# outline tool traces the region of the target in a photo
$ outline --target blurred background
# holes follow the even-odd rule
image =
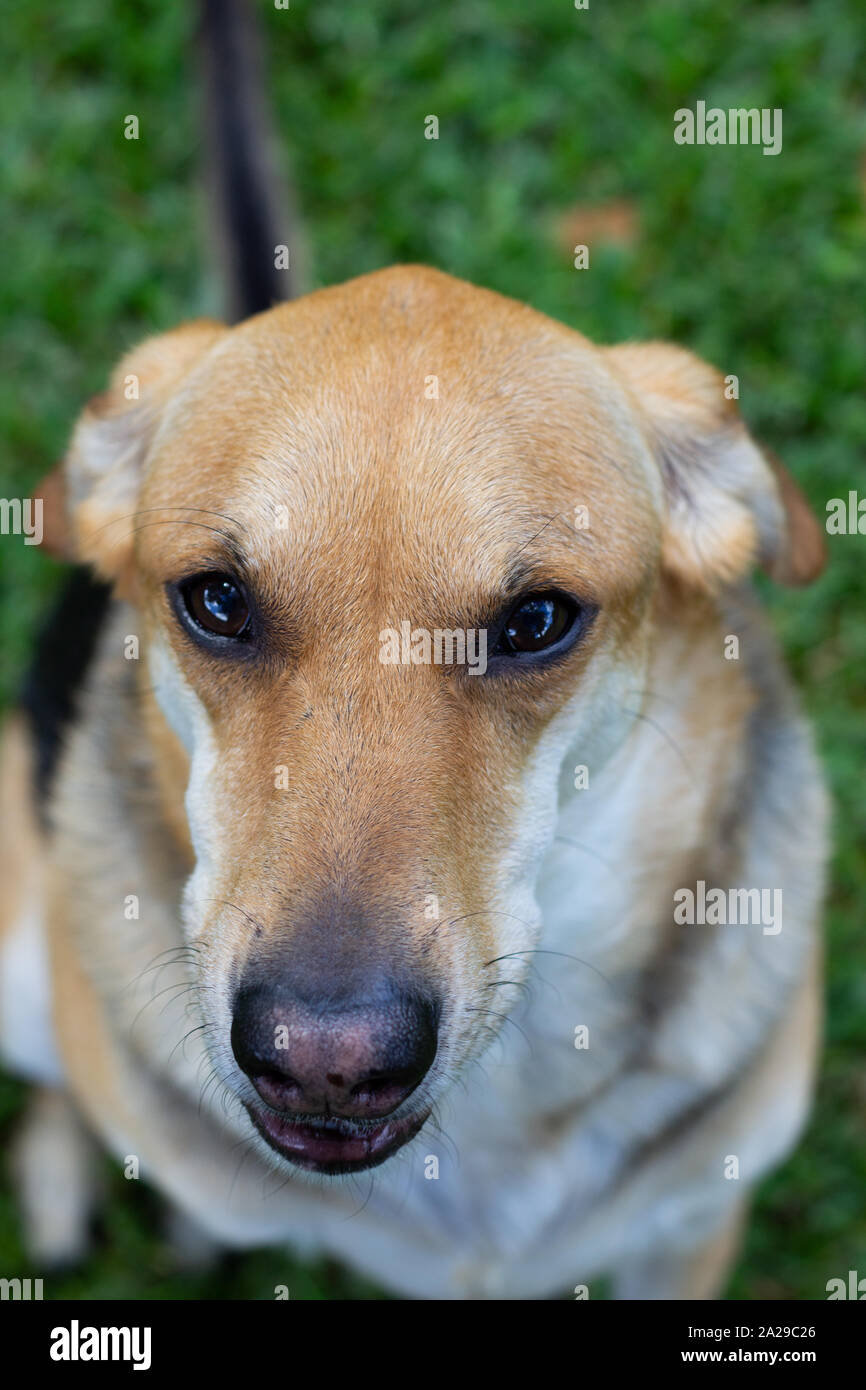
[[[561,0],[463,0],[459,6],[404,0],[292,0],[288,11],[259,0],[270,100],[300,202],[311,288],[404,260],[421,261],[526,301],[602,342],[655,336],[674,339],[739,377],[741,410],[758,438],[779,452],[823,519],[829,498],[866,494],[866,93],[866,17],[860,0],[720,5],[716,0],[594,0],[582,11]],[[193,8],[152,0],[74,0],[50,8],[16,1],[5,14],[6,59],[0,89],[5,246],[0,275],[5,370],[0,378],[0,497],[25,497],[61,454],[76,414],[126,348],[193,315],[222,312],[199,187],[202,145],[192,50]],[[818,737],[836,801],[835,850],[828,907],[827,1035],[816,1108],[797,1154],[761,1188],[747,1245],[729,1292],[735,1298],[824,1298],[827,1279],[866,1269],[866,795],[866,535],[829,537],[830,563],[820,582],[801,593],[762,587]],[[107,1207],[95,1253],[82,1268],[50,1281],[50,1296],[80,1298],[272,1298],[275,1283],[289,1283],[293,1298],[373,1298],[377,1292],[329,1263],[295,1267],[281,1251],[234,1256],[205,1273],[180,1272],[159,1232],[157,1199],[106,1162]],[[0,709],[15,699],[33,637],[63,569],[32,546],[0,546]],[[779,157],[764,157],[759,147],[679,146],[673,142],[673,112],[700,99],[715,107],[782,107],[784,145]],[[29,1275],[6,1172],[0,1180],[0,1265],[6,1277]],[[7,1150],[25,1088],[0,1076],[0,1147]],[[590,245],[590,270],[573,269],[574,244]],[[124,140],[124,117],[139,116],[139,141]],[[439,118],[439,141],[424,140],[425,116]]]

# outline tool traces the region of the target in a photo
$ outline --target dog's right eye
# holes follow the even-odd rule
[[[250,610],[241,586],[229,575],[221,573],[211,573],[195,577],[182,583],[179,587],[180,596],[187,615],[194,625],[210,635],[236,640],[244,638],[250,626]]]

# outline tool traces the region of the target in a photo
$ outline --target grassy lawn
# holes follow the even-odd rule
[[[280,12],[261,0],[275,110],[302,204],[312,284],[327,284],[400,260],[420,260],[530,302],[600,341],[655,336],[675,339],[739,377],[741,408],[758,436],[779,451],[823,517],[828,499],[866,488],[866,201],[863,9],[855,0],[721,5],[704,0],[626,0],[577,12],[567,0],[466,0],[459,6],[424,6],[413,0],[297,0]],[[23,497],[60,454],[75,414],[125,349],[147,334],[219,307],[197,191],[198,146],[187,6],[152,0],[74,0],[55,7],[17,5],[5,19],[7,60],[0,89],[4,146],[5,259],[0,284],[6,367],[0,379],[0,497]],[[768,603],[814,722],[836,800],[836,843],[828,911],[827,1044],[814,1118],[796,1155],[764,1185],[732,1295],[743,1298],[823,1298],[827,1279],[866,1268],[866,931],[866,796],[866,536],[832,537],[830,564],[820,583],[800,594],[767,589]],[[158,1236],[153,1196],[113,1175],[105,1224],[107,1241],[84,1268],[46,1286],[51,1297],[270,1298],[275,1284],[288,1284],[293,1298],[374,1297],[375,1292],[330,1266],[296,1267],[280,1252],[236,1257],[210,1275],[180,1276]],[[34,549],[5,540],[0,548],[0,701],[12,699],[58,567]],[[754,147],[680,147],[673,142],[673,111],[703,98],[710,106],[783,108],[784,148],[774,159]],[[0,1193],[0,1273],[27,1274],[6,1179]],[[0,1125],[5,1146],[23,1098],[21,1086],[0,1081]],[[591,269],[574,270],[570,246],[591,242]],[[123,139],[123,119],[139,116],[140,140]],[[428,114],[440,118],[439,141],[422,138]]]

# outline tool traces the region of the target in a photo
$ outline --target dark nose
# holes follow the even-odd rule
[[[419,1085],[437,1053],[437,1009],[432,1002],[382,981],[364,998],[313,1000],[297,996],[288,985],[261,985],[241,990],[236,1000],[231,1033],[232,1048],[238,1064],[249,1077],[262,1099],[278,1111],[306,1115],[333,1115],[348,1118],[385,1118]]]

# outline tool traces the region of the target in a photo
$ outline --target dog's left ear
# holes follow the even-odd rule
[[[605,350],[609,362],[629,387],[644,418],[651,446],[661,470],[667,505],[662,561],[665,570],[688,588],[711,592],[745,577],[757,563],[778,582],[797,585],[812,581],[823,569],[825,552],[822,532],[802,493],[779,461],[764,454],[745,429],[735,401],[726,395],[726,378],[686,350],[665,343],[627,344]]]
[[[171,398],[203,357],[228,331],[224,325],[210,320],[198,320],[144,342],[123,358],[113,373],[108,390],[88,403],[78,421],[64,462],[64,474],[71,557],[94,567],[101,577],[123,586],[131,562],[137,502],[150,448]]]
[[[43,518],[40,548],[59,559],[71,559],[71,540],[66,501],[66,483],[63,465],[59,464],[41,479],[32,496],[34,501],[41,505]]]

